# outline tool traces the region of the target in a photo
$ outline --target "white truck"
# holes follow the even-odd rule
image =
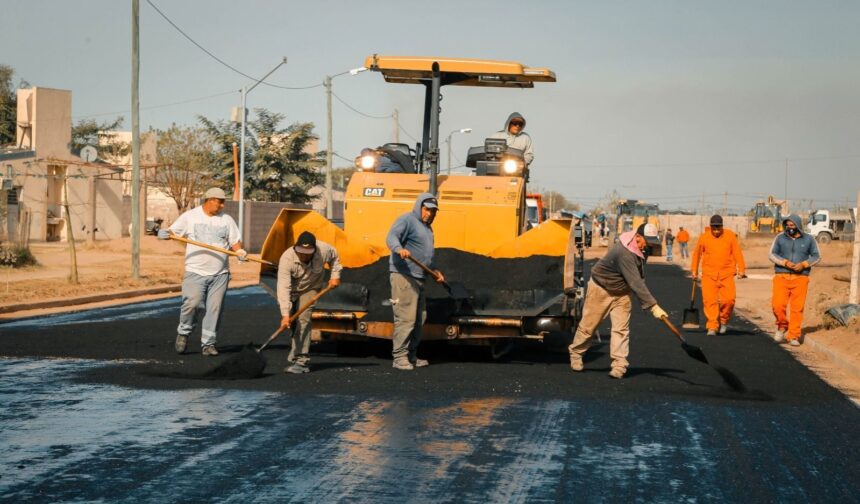
[[[821,209],[811,212],[809,220],[806,226],[806,233],[810,234],[815,237],[818,242],[824,244],[831,242],[833,240],[853,240],[857,219],[857,208],[852,208],[844,212],[834,212],[825,209]]]

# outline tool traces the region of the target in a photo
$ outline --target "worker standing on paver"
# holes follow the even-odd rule
[[[813,236],[802,232],[802,223],[798,215],[792,214],[783,221],[784,231],[775,238],[768,258],[775,264],[775,273],[773,279],[772,304],[773,312],[776,318],[777,329],[773,339],[778,343],[783,343],[787,340],[791,346],[800,346],[801,329],[811,267],[819,263],[821,259],[819,248]],[[790,314],[785,313],[790,307]]]
[[[290,321],[291,315],[315,297],[323,287],[326,265],[330,268],[331,273],[328,286],[334,288],[339,287],[342,268],[337,251],[333,246],[321,241],[317,241],[315,235],[306,231],[300,234],[294,246],[286,249],[279,259],[277,282],[277,294],[281,315],[281,327],[291,328],[292,344],[288,359],[288,366],[283,370],[287,373],[300,374],[309,372],[309,354],[311,335],[311,310],[305,310],[292,325]]]
[[[689,233],[683,226],[679,226],[679,231],[675,238],[679,245],[679,252],[682,259],[689,259],[688,243],[690,239]]]
[[[428,361],[417,358],[417,351],[422,335],[422,328],[426,315],[424,288],[425,273],[422,267],[407,259],[411,257],[427,266],[432,265],[435,248],[433,231],[431,226],[438,210],[438,202],[436,197],[430,193],[422,193],[416,200],[413,210],[398,217],[388,232],[386,243],[391,252],[390,263],[391,302],[393,310],[394,323],[393,346],[393,365],[395,369],[407,371],[428,365]],[[438,283],[444,282],[444,276],[436,270]]]
[[[506,139],[507,146],[523,151],[523,156],[526,166],[530,165],[534,157],[533,151],[532,140],[529,134],[524,131],[526,122],[523,116],[517,112],[513,112],[509,116],[505,124],[504,129],[492,134],[490,138],[499,138]]]
[[[205,356],[215,356],[219,353],[216,347],[218,329],[225,296],[230,277],[228,255],[191,244],[187,244],[185,256],[185,272],[182,283],[182,303],[174,350],[181,355],[186,351],[188,336],[195,330],[198,306],[205,304],[205,314],[202,321],[201,354]],[[240,261],[246,260],[247,252],[243,249],[237,225],[231,216],[223,213],[226,196],[221,188],[210,188],[204,193],[202,205],[185,212],[167,229],[161,229],[158,233],[158,239],[170,239],[171,234],[237,252]]]
[[[694,279],[698,278],[699,265],[701,261],[701,289],[703,306],[707,321],[707,335],[712,336],[726,333],[736,299],[735,276],[739,279],[746,278],[744,258],[736,234],[723,228],[723,218],[719,215],[713,215],[710,219],[710,227],[705,229],[698,240],[692,256],[691,271]]]
[[[652,224],[641,224],[637,230],[623,233],[610,251],[592,268],[584,303],[582,318],[579,323],[572,343],[569,348],[571,370],[579,372],[584,370],[583,356],[588,349],[594,332],[601,321],[609,314],[612,328],[610,343],[610,354],[612,365],[609,375],[620,380],[626,373],[629,364],[627,359],[629,352],[629,324],[632,302],[631,293],[635,293],[643,309],[649,310],[654,317],[659,320],[668,315],[657,303],[645,283],[645,250],[648,246],[646,239],[657,237],[657,228]]]

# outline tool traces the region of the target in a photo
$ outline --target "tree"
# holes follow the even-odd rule
[[[30,87],[30,84],[21,79],[17,85],[13,84],[14,78],[14,69],[9,66],[0,64],[0,145],[14,144],[16,140],[17,102],[17,96],[16,89]]]
[[[172,125],[168,130],[158,132],[157,151],[157,162],[159,166],[150,182],[158,187],[174,200],[180,214],[187,210],[206,189],[215,184],[216,175],[223,163],[222,155],[216,150],[216,141],[207,129],[199,128],[189,128]]]
[[[577,211],[581,208],[578,204],[568,201],[562,194],[555,191],[545,191],[542,195],[543,206],[552,212],[556,212],[562,210],[568,210]]]
[[[131,151],[131,145],[118,139],[118,135],[114,131],[122,125],[124,118],[120,116],[114,120],[100,123],[92,119],[80,119],[77,124],[72,127],[71,144],[72,151],[78,151],[88,145],[95,147],[98,153],[98,157],[102,159],[119,159],[128,156]]]
[[[313,133],[313,123],[295,123],[285,128],[279,126],[285,115],[255,108],[256,118],[247,123],[248,132],[245,147],[245,197],[251,200],[283,202],[306,203],[312,199],[307,193],[310,188],[323,182],[324,177],[320,170],[324,163],[321,152],[308,152],[309,143],[319,138]],[[212,135],[224,156],[217,178],[226,187],[233,187],[232,143],[240,143],[240,125],[224,121],[214,121],[199,115],[200,122]]]

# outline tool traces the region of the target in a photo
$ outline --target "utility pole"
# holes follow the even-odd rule
[[[727,192],[724,192],[724,196],[722,216],[723,215],[725,216],[727,213]]]
[[[71,169],[67,166],[65,170],[63,182],[63,203],[65,214],[67,240],[70,254],[70,268],[69,283],[74,284],[78,284],[76,253],[74,236],[69,206],[68,191],[68,181],[69,175],[68,170]]]
[[[785,207],[785,211],[788,216],[789,212],[789,205],[787,193],[788,183],[788,160],[786,157],[785,161],[785,165],[784,188],[784,195]]]
[[[326,155],[326,173],[325,182],[326,204],[326,218],[330,220],[333,218],[332,173],[332,82],[332,76],[326,76],[324,84],[326,92],[327,120],[327,135],[326,140],[327,144]]]
[[[399,113],[399,109],[395,108],[392,116],[394,123],[394,135],[395,143],[400,143],[400,136]]]
[[[132,205],[131,219],[132,221],[131,236],[132,278],[136,280],[140,279],[140,142],[139,119],[139,0],[132,0],[132,76],[131,80],[132,108]]]
[[[860,192],[858,192],[857,199],[857,210],[853,218],[855,222],[854,241],[849,298],[848,302],[854,304],[860,304],[860,230],[858,230],[858,213],[860,213]],[[849,208],[849,213],[852,211]]]

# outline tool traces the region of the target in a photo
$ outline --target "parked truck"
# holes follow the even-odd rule
[[[857,219],[857,208],[852,208],[847,211],[836,212],[825,209],[821,209],[811,212],[809,220],[805,227],[807,233],[814,236],[818,242],[824,244],[829,243],[833,240],[853,240]]]

